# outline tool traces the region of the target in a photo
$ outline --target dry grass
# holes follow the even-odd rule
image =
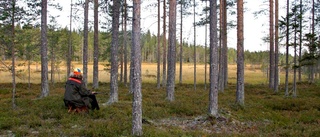
[[[245,82],[252,84],[264,84],[268,83],[266,73],[262,72],[259,65],[251,66],[253,65],[246,65],[245,70]],[[157,63],[142,63],[142,78],[143,82],[156,83],[157,69]],[[194,81],[194,65],[191,63],[185,63],[182,67],[182,82],[186,84],[192,84]],[[31,74],[30,78],[31,78],[30,82],[36,84],[41,82],[41,65],[38,63],[33,63],[31,66]],[[16,81],[18,83],[28,83],[28,74],[27,69],[28,69],[27,65],[23,65],[16,67],[17,74]],[[99,62],[99,82],[110,82],[110,75],[109,71],[104,70],[105,66],[109,62]],[[64,82],[67,77],[66,70],[67,72],[65,63],[61,63],[59,67],[59,73],[56,71],[54,78],[55,82]],[[198,84],[203,84],[205,81],[205,64],[197,64],[196,69],[197,74],[196,76],[196,80]],[[229,83],[236,83],[236,65],[234,64],[230,65],[229,63],[228,67],[228,71]],[[11,73],[8,71],[0,71],[0,81],[3,83],[12,83]],[[93,64],[89,62],[88,67],[88,81],[90,84],[93,80]],[[178,63],[176,66],[176,83],[179,79],[179,71],[180,67]],[[73,62],[72,65],[73,68],[82,68],[82,64],[77,62]],[[285,78],[284,72],[280,72],[280,78],[281,76],[280,82],[283,83]],[[209,83],[209,65],[207,65],[207,83]],[[130,69],[128,64],[128,77]],[[162,77],[162,64],[160,70]],[[49,73],[49,81],[51,78],[51,73]],[[48,68],[50,72],[51,67],[49,66]],[[290,80],[293,78],[289,75]],[[8,66],[11,62],[7,62]],[[119,75],[120,73],[120,67],[119,69]],[[0,66],[0,68],[4,66]]]

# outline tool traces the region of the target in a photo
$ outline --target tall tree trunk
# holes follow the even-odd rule
[[[16,107],[15,97],[16,91],[16,85],[15,74],[16,76],[15,71],[15,42],[14,44],[15,38],[15,18],[16,0],[13,0],[12,3],[12,14],[11,29],[12,33],[11,35],[12,41],[11,45],[12,44],[11,48],[12,60],[12,65],[11,69],[12,77],[12,87],[13,85],[12,94],[12,108],[15,109]]]
[[[269,60],[270,62],[269,73],[270,71],[269,76],[270,74],[269,79],[269,88],[274,89],[274,84],[275,68],[275,63],[274,58],[275,60],[274,51],[274,25],[273,27],[274,23],[274,19],[273,12],[274,14],[273,7],[273,0],[270,0],[269,3],[269,18],[270,16],[269,21],[269,25],[271,26],[269,26],[270,48],[270,60]]]
[[[47,97],[49,94],[48,77],[48,67],[47,44],[47,0],[42,0],[41,20],[41,93],[40,98]]]
[[[160,87],[160,60],[161,56],[160,45],[160,0],[158,0],[158,27],[157,42],[157,89],[161,88]]]
[[[297,53],[297,26],[296,28],[297,22],[297,13],[295,10],[294,17],[295,15],[294,24],[295,24],[294,31],[294,60],[293,65],[294,63],[293,67],[294,71],[293,78],[293,97],[296,97],[296,67],[297,59],[296,61],[297,56],[296,51]]]
[[[141,1],[139,0],[134,0],[133,3],[133,11],[132,34],[131,63],[130,67],[131,67],[132,76],[130,89],[133,93],[133,102],[132,107],[133,105],[132,112],[132,123],[133,127],[132,128],[132,132],[133,136],[142,136],[143,133],[142,128],[142,103],[141,82],[141,55],[140,34],[141,36],[140,27],[140,18],[141,20],[140,13],[140,9]]]
[[[228,67],[227,54],[227,17],[227,11],[226,7],[227,5],[226,0],[220,0],[221,4],[220,5],[220,22],[221,34],[220,32],[221,39],[220,39],[221,41],[220,46],[221,44],[220,53],[220,61],[219,72],[220,70],[219,77],[219,88],[221,92],[224,92],[224,89],[227,85]]]
[[[124,0],[124,6],[125,4],[124,11],[124,85],[127,85],[127,63],[128,65],[127,57],[127,53],[128,55],[127,50],[127,4],[126,0]]]
[[[193,0],[194,6],[193,11],[194,9],[194,25],[193,23],[194,27],[193,25],[194,29],[194,90],[196,90],[196,27],[195,16],[196,12],[195,14],[195,9],[196,5],[195,0]]]
[[[223,67],[222,63],[223,65],[222,61],[223,63],[222,58],[223,60],[222,55],[223,57],[222,52],[222,26],[223,18],[222,16],[223,12],[222,10],[223,4],[222,0],[220,0],[220,4],[219,11],[220,9],[219,16],[220,19],[219,24],[219,31],[220,29],[219,38],[219,53],[218,51],[219,55],[218,53],[219,71],[220,73],[218,75],[218,88],[221,92],[222,91],[224,90],[220,90],[222,89],[223,81],[222,77],[223,75]]]
[[[209,101],[209,114],[216,117],[218,116],[218,75],[219,71],[218,64],[218,47],[217,28],[217,0],[210,0],[210,82]]]
[[[227,1],[225,0],[223,0],[224,5],[223,8],[223,36],[222,34],[223,38],[222,40],[223,44],[223,52],[222,50],[224,61],[223,66],[224,64],[223,71],[224,69],[223,73],[223,77],[224,89],[227,88],[228,80],[228,52],[227,35],[228,35],[227,32]],[[223,88],[222,91],[223,93]]]
[[[244,41],[243,32],[243,0],[238,0],[237,3],[237,79],[236,98],[236,103],[242,106],[244,106],[244,48],[243,39]]]
[[[167,90],[167,99],[170,101],[174,101],[175,81],[176,63],[176,0],[170,0],[169,7],[169,34],[168,53],[168,67]]]
[[[120,58],[119,56],[120,60],[120,76],[119,74],[120,78],[120,83],[123,82],[123,73],[124,67],[123,69],[124,63],[123,65],[124,61],[123,59],[124,53],[124,47],[123,42],[120,46],[120,52],[119,50],[120,56],[119,54]],[[122,21],[121,26],[122,26],[121,28],[124,35],[124,6],[122,6],[121,9],[122,16],[121,17]],[[120,40],[123,41],[123,40],[124,39]],[[123,34],[122,37],[123,39]]]
[[[205,91],[207,88],[207,22],[205,25],[205,62],[204,60],[205,64],[205,79],[204,77],[205,81]],[[207,14],[207,10],[205,13],[205,15],[206,17],[204,18],[208,18]],[[206,6],[207,8],[207,1],[205,1]],[[181,22],[182,24],[182,21]],[[182,26],[181,27],[182,29]]]
[[[167,50],[166,52],[166,42],[167,44],[166,39],[166,0],[164,0],[163,3],[163,44],[162,42],[163,46],[163,71],[162,82],[162,86],[165,87],[166,85],[166,77],[167,79],[166,72],[166,64],[167,66],[166,61],[167,61],[166,56],[167,58],[166,54]]]
[[[119,17],[120,1],[113,1],[113,5],[112,10],[113,10],[112,23],[112,34],[111,53],[111,59],[110,84],[110,97],[108,103],[109,104],[111,104],[115,102],[118,102],[118,47],[119,43],[118,39],[119,25]]]
[[[279,11],[279,4],[278,0],[275,0],[275,68],[274,85],[274,92],[276,93],[278,92],[279,82],[279,66],[278,68],[279,60],[279,24],[278,22],[279,18],[278,19]]]
[[[70,5],[70,17],[69,36],[68,50],[67,59],[67,74],[66,79],[68,78],[71,71],[71,67],[72,53],[72,11],[73,7],[72,9],[73,5],[72,0],[71,0]]]
[[[94,59],[93,70],[93,85],[92,85],[94,89],[97,89],[99,86],[99,63],[98,65],[99,59],[99,31],[98,26],[99,22],[97,21],[99,21],[98,14],[98,9],[99,5],[98,0],[94,0],[94,55],[93,53],[94,58],[93,61]]]
[[[285,96],[288,96],[289,95],[288,86],[288,74],[289,76],[288,72],[289,74],[288,68],[289,70],[289,59],[288,61],[289,53],[289,0],[287,0],[287,12],[286,17],[287,15],[286,30],[286,65],[285,70],[286,68],[285,79]]]
[[[182,33],[183,27],[183,10],[184,0],[181,0],[180,15],[181,16],[180,19],[180,52],[179,56],[180,54],[179,60],[180,58],[180,62],[179,66],[180,64],[179,73],[179,83],[181,86],[182,82],[182,71],[183,55],[183,48],[182,50],[183,46],[182,34],[183,32]]]
[[[314,0],[312,0],[312,23],[311,25],[312,35],[316,34],[314,33],[315,27],[314,20],[315,22],[315,4]],[[311,73],[310,71],[311,75],[311,79],[310,82],[313,83],[314,83],[314,77],[315,71],[314,73],[315,67],[315,62],[313,58],[311,68]],[[314,43],[314,39],[312,39],[311,44],[313,47]]]
[[[303,31],[302,29],[303,25],[302,21],[303,17],[303,12],[302,14],[303,10],[302,12],[303,5],[302,0],[300,0],[300,16],[301,14],[300,18],[299,23],[300,21],[299,25],[300,23],[299,27],[300,25],[300,30],[299,34],[300,32],[299,43],[299,61],[302,59],[302,39],[303,41],[302,36],[303,33],[301,32]],[[301,76],[302,74],[302,68],[299,62],[298,76],[298,81],[301,82],[302,80]]]
[[[87,79],[88,73],[87,75],[88,69],[88,16],[89,4],[89,0],[85,0],[84,15],[84,30],[83,47],[83,83],[84,81],[86,88],[87,86]]]

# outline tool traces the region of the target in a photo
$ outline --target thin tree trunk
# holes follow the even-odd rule
[[[15,71],[15,42],[14,44],[15,38],[15,18],[16,0],[13,0],[12,3],[12,20],[11,25],[12,29],[11,27],[12,35],[11,33],[12,37],[12,41],[11,45],[12,44],[11,48],[12,60],[12,65],[11,69],[12,77],[12,87],[13,85],[12,94],[12,108],[15,109],[16,107],[15,97],[16,91],[16,85],[15,74],[16,76]]]
[[[160,59],[161,61],[160,57],[161,59],[160,43],[160,0],[158,0],[158,27],[157,42],[157,89],[161,88],[160,87]]]
[[[243,39],[244,41],[243,34],[244,30],[243,29],[243,0],[238,0],[237,5],[237,44],[237,79],[236,98],[236,103],[242,106],[244,106],[244,50]]]
[[[181,86],[182,82],[182,71],[183,55],[183,48],[182,50],[183,46],[182,34],[183,32],[182,33],[183,27],[183,10],[184,0],[181,0],[180,15],[181,16],[180,21],[180,27],[181,25],[180,30],[180,61],[179,76],[179,83]]]
[[[219,71],[218,64],[218,47],[217,28],[217,0],[211,0],[210,3],[210,82],[209,101],[209,114],[216,117],[218,116],[218,75]]]
[[[274,23],[274,19],[273,12],[274,14],[273,7],[273,0],[270,0],[269,3],[270,8],[269,9],[269,14],[270,20],[269,25],[271,26],[269,26],[270,47],[270,58],[269,62],[270,60],[270,65],[269,69],[270,73],[268,74],[270,74],[269,79],[269,88],[274,89],[274,84],[275,68],[275,64],[274,57],[275,59],[274,52],[274,25],[273,27]]]
[[[300,31],[299,34],[300,32],[299,43],[299,61],[302,59],[302,39],[303,41],[302,37],[303,31],[302,29],[303,25],[302,21],[303,17],[303,12],[302,14],[303,10],[302,12],[303,5],[302,0],[300,0],[300,16],[301,14],[299,22]],[[302,72],[302,67],[299,62],[298,76],[298,81],[301,82],[302,80],[302,76],[301,78]]]
[[[118,47],[119,43],[118,39],[119,25],[119,17],[120,1],[113,1],[113,5],[112,9],[113,11],[112,24],[112,34],[111,53],[111,59],[110,84],[110,97],[107,104],[111,104],[115,102],[118,102]]]
[[[207,22],[205,25],[205,62],[204,60],[205,66],[205,79],[204,77],[205,81],[205,91],[207,88]],[[208,18],[207,14],[207,10],[205,13],[206,18]],[[205,1],[206,6],[207,8],[207,1]],[[182,24],[182,21],[181,22]]]
[[[227,13],[226,7],[227,5],[226,0],[220,0],[221,4],[220,5],[220,25],[221,31],[220,35],[221,37],[220,42],[221,40],[220,45],[220,64],[219,68],[220,66],[219,72],[220,70],[219,77],[219,86],[220,92],[224,92],[224,90],[227,85],[227,77],[228,69],[227,52],[227,17],[226,13]]]
[[[288,86],[288,76],[289,70],[288,72],[289,66],[289,59],[288,61],[289,53],[289,0],[287,0],[287,15],[286,30],[286,65],[285,70],[286,68],[285,81],[285,96],[288,96],[289,95]]]
[[[143,133],[142,128],[142,103],[141,82],[141,55],[140,34],[141,36],[140,27],[140,9],[141,1],[139,0],[134,0],[133,3],[133,20],[132,25],[132,45],[131,52],[132,50],[131,57],[131,72],[133,73],[131,78],[131,89],[129,89],[133,92],[132,117],[132,132],[133,136],[142,136]]]
[[[127,4],[126,0],[124,0],[125,9],[124,10],[124,85],[127,85],[127,66],[128,62],[127,59],[127,53],[128,55],[127,50]]]
[[[124,71],[123,65],[124,67],[123,62],[124,64],[123,58],[124,52],[123,54],[124,48],[123,42],[121,46],[120,44],[120,52],[119,50],[120,56],[120,82],[123,82],[123,69]],[[122,21],[121,26],[122,26],[121,28],[124,35],[124,9],[122,6],[121,11],[122,15],[121,17]],[[122,39],[121,41],[123,41]]]
[[[314,24],[315,18],[315,4],[314,0],[312,0],[312,23],[311,27],[313,36],[315,33],[314,34],[315,26],[315,22]],[[310,81],[313,85],[314,81],[315,67],[315,62],[313,58],[311,68],[311,81]],[[312,39],[311,44],[313,47],[314,43],[314,39]]]
[[[168,67],[167,90],[167,99],[170,101],[174,101],[175,81],[176,63],[176,0],[170,0],[169,7],[169,34],[168,53]]]
[[[66,79],[67,79],[71,71],[71,67],[72,53],[72,7],[73,3],[72,5],[72,0],[71,0],[70,7],[70,19],[69,34],[69,40],[68,47],[67,62],[67,74]]]
[[[274,92],[276,93],[278,92],[279,82],[279,70],[278,66],[279,62],[279,30],[278,32],[279,28],[279,22],[278,24],[279,17],[278,19],[279,11],[279,4],[278,0],[275,0],[275,69],[274,86]]]
[[[86,87],[87,87],[88,65],[88,14],[89,4],[89,0],[85,0],[84,15],[84,30],[83,47],[83,81]]]
[[[165,87],[166,87],[166,80],[167,76],[166,73],[167,69],[166,71],[166,64],[167,66],[166,62],[167,60],[166,56],[167,58],[166,54],[167,50],[166,52],[166,0],[164,0],[163,3],[163,44],[162,42],[163,46],[163,71],[162,82],[162,86]]]
[[[296,41],[297,37],[297,27],[295,27],[294,28],[294,60],[293,65],[294,63],[293,67],[294,71],[293,78],[293,97],[296,97],[296,64],[297,62],[296,57],[297,59],[296,55],[297,57],[296,51],[297,53],[297,39]],[[298,24],[296,24],[297,22],[297,12],[295,12],[294,15],[295,15],[295,19],[294,20],[295,26]]]
[[[222,23],[223,27],[223,40],[222,38],[223,46],[223,52],[222,50],[224,61],[223,65],[224,65],[223,73],[223,77],[224,89],[223,87],[222,92],[225,92],[223,91],[226,87],[227,89],[228,79],[228,52],[227,35],[228,35],[227,32],[227,1],[225,0],[223,0],[223,25]]]
[[[194,9],[194,25],[193,23],[194,27],[194,90],[196,90],[196,29],[195,14],[195,7],[196,5],[195,0],[193,0],[194,6],[193,11]]]
[[[93,85],[92,85],[94,89],[97,89],[99,86],[99,63],[98,65],[99,59],[99,31],[98,27],[99,22],[97,21],[99,21],[98,14],[98,9],[99,5],[98,0],[94,0],[94,52],[93,57],[94,55],[93,73]]]
[[[47,97],[49,94],[48,77],[48,67],[47,44],[47,0],[42,0],[41,20],[41,93],[40,98]]]

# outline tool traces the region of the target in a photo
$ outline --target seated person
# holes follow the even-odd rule
[[[69,110],[67,111],[70,112],[79,112],[84,111],[88,112],[88,108],[91,108],[92,110],[96,109],[99,110],[99,106],[95,96],[95,92],[91,92],[91,91],[86,89],[85,84],[82,80],[82,78],[81,69],[77,68],[72,72],[71,72],[69,77],[66,83],[65,88],[64,100],[65,106],[67,106]]]

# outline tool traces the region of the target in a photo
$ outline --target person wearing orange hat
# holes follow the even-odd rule
[[[81,112],[83,111],[88,112],[88,108],[91,108],[92,110],[96,109],[99,110],[99,106],[95,96],[95,92],[92,92],[86,88],[83,81],[82,80],[82,76],[81,69],[77,68],[75,68],[70,74],[65,86],[64,101],[66,107],[68,107],[68,112]]]

